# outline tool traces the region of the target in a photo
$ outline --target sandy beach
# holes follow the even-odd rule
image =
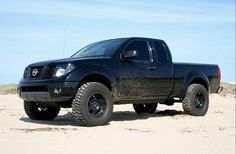
[[[62,109],[58,117],[52,121],[33,121],[28,118],[24,112],[23,107],[23,101],[16,95],[0,95],[0,127],[0,153],[4,154],[11,153],[37,154],[40,153],[84,153],[119,154],[134,153],[139,154],[150,153],[205,153],[220,154],[224,153],[231,154],[235,153],[235,95],[221,96],[213,93],[210,97],[210,106],[207,115],[203,117],[195,117],[184,114],[180,103],[172,106],[159,105],[155,114],[147,114],[137,115],[134,111],[131,105],[115,105],[111,121],[108,125],[95,127],[84,127],[76,126],[70,109]]]

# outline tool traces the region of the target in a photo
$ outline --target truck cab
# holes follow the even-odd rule
[[[170,95],[173,88],[174,82],[174,69],[170,52],[168,47],[165,42],[161,40],[147,39],[143,39],[137,38],[132,40],[128,42],[118,55],[118,58],[120,55],[120,60],[118,60],[119,66],[119,95],[120,99],[125,99],[138,100],[142,99],[149,100],[156,100],[161,101],[166,99]]]

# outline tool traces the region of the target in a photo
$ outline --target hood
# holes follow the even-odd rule
[[[50,65],[54,65],[66,63],[76,63],[80,61],[90,61],[100,59],[108,59],[111,57],[88,57],[80,58],[76,57],[78,58],[68,58],[62,59],[50,60],[44,61],[33,63],[27,66],[30,67],[39,66]]]

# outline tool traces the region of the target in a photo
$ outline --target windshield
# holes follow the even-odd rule
[[[94,43],[87,46],[83,48],[73,55],[71,56],[72,58],[79,57],[111,57],[119,48],[126,40],[127,39],[114,39],[112,40],[108,40]]]

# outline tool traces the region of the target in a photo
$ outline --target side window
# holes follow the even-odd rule
[[[147,42],[145,41],[134,41],[130,43],[125,49],[125,51],[136,50],[137,54],[137,58],[136,56],[135,60],[149,61],[150,59],[150,58]]]
[[[156,49],[157,60],[160,62],[165,62],[169,60],[168,56],[167,55],[165,47],[163,43],[159,41],[154,41],[155,51]]]

